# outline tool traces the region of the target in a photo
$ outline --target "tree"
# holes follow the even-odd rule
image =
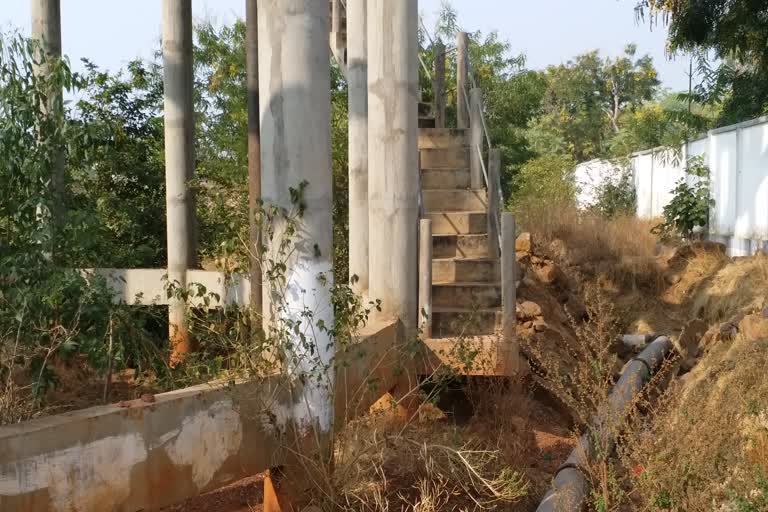
[[[714,52],[714,56],[722,62],[713,70],[705,58],[700,59],[699,71],[705,79],[697,89],[697,96],[712,104],[722,103],[722,113],[715,124],[719,126],[730,124],[759,116],[768,112],[768,33],[768,25],[764,22],[768,14],[768,0],[639,0],[635,8],[638,17],[649,19],[652,24],[660,19],[669,24],[669,47],[676,52],[693,52],[706,56],[706,52]]]
[[[636,58],[636,46],[628,45],[621,57],[604,59],[595,51],[580,55],[563,65],[549,67],[546,72],[547,88],[543,98],[542,115],[534,122],[530,135],[534,148],[540,153],[561,153],[570,154],[578,161],[602,156],[607,152],[609,139],[621,130],[620,120],[623,113],[639,108],[643,103],[652,99],[658,90],[659,82],[651,57],[647,55]]]

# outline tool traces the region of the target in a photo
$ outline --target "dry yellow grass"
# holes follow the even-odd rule
[[[581,212],[571,207],[554,207],[550,205],[524,204],[515,209],[519,230],[531,232],[536,244],[551,257],[557,261],[579,267],[588,272],[600,273],[611,281],[609,285],[618,290],[641,288],[656,292],[660,291],[664,285],[662,272],[656,260],[659,246],[656,236],[650,232],[656,221],[624,216],[608,219],[586,212]]]

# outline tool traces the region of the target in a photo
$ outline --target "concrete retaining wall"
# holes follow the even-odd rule
[[[295,439],[288,430],[294,407],[284,381],[279,376],[234,385],[208,384],[157,395],[154,404],[138,400],[121,404],[96,407],[0,428],[0,512],[132,512],[153,510],[222,486],[280,463],[284,436]],[[365,412],[369,405],[393,386],[398,372],[407,362],[395,345],[402,342],[402,326],[393,323],[366,327],[339,356],[337,373],[341,387],[336,392],[337,421]]]

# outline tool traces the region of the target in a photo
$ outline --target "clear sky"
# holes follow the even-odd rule
[[[459,14],[459,24],[465,31],[497,31],[512,44],[513,51],[526,53],[529,68],[537,69],[564,62],[576,54],[597,48],[605,55],[618,55],[626,44],[633,42],[638,45],[638,52],[652,54],[664,86],[674,89],[687,89],[687,59],[669,60],[665,53],[666,28],[657,26],[651,31],[647,23],[636,23],[633,7],[637,0],[451,0]],[[80,57],[87,57],[99,66],[114,70],[135,57],[149,58],[159,45],[160,23],[160,0],[62,0],[63,49],[78,70]],[[194,15],[197,19],[209,17],[224,23],[244,15],[244,0],[193,0]],[[30,0],[1,0],[0,28],[16,27],[28,34],[30,23]],[[433,15],[439,8],[440,0],[420,0],[419,9],[431,31]]]

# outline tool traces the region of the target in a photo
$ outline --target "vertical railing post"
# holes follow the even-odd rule
[[[489,151],[488,182],[488,204],[487,221],[488,227],[487,231],[488,235],[488,253],[489,257],[494,258],[498,256],[500,251],[499,240],[499,236],[500,222],[499,218],[500,204],[501,199],[500,194],[500,183],[501,153],[498,148],[494,148]]]
[[[457,54],[456,58],[457,68],[457,87],[456,92],[457,114],[457,129],[465,129],[469,127],[469,114],[466,102],[465,94],[467,94],[468,89],[467,85],[468,81],[468,34],[464,32],[459,32],[457,36]]]
[[[432,221],[429,219],[421,219],[419,227],[419,323],[424,339],[428,339],[432,337]]]
[[[445,66],[446,62],[445,47],[439,38],[434,45],[434,66],[433,89],[433,111],[435,118],[435,128],[445,128],[446,94],[446,87]]]
[[[502,240],[501,261],[502,311],[502,354],[506,369],[509,375],[519,374],[520,364],[519,348],[516,335],[516,327],[517,323],[516,314],[516,270],[517,266],[515,246],[516,234],[515,218],[512,212],[504,212],[501,216]]]
[[[481,189],[484,185],[484,180],[482,166],[482,158],[480,150],[483,146],[482,106],[482,91],[478,88],[473,88],[469,94],[470,104],[469,123],[470,181],[472,189]]]

